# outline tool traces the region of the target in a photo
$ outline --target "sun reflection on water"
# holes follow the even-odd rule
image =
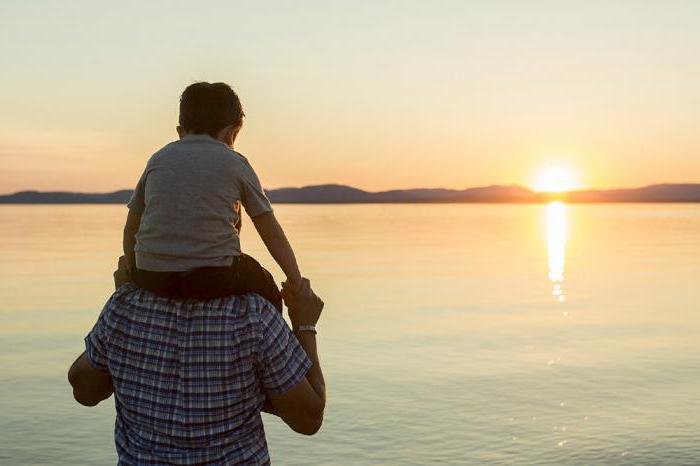
[[[546,218],[548,255],[549,279],[553,283],[552,294],[559,302],[565,302],[565,297],[562,285],[564,278],[565,256],[567,233],[567,206],[562,202],[556,201],[548,204]]]

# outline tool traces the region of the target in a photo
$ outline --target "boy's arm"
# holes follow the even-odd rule
[[[272,256],[282,269],[286,276],[289,283],[294,291],[302,285],[302,278],[298,266],[295,255],[282,228],[278,222],[273,212],[268,212],[252,218],[252,222],[266,246]]]
[[[127,265],[127,269],[130,273],[134,271],[136,266],[135,257],[135,252],[134,250],[136,241],[135,237],[139,229],[141,216],[130,209],[126,221],[123,234],[123,249]]]

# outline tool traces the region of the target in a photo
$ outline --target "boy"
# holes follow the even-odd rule
[[[188,86],[181,96],[178,132],[180,139],[165,146],[151,157],[128,204],[129,211],[124,231],[124,254],[130,277],[138,286],[166,297],[206,299],[255,291],[282,311],[282,297],[270,273],[252,258],[241,252],[239,238],[241,205],[245,208],[268,250],[287,276],[285,287],[297,294],[308,280],[302,280],[293,250],[276,218],[257,176],[245,157],[232,148],[241,128],[244,115],[239,98],[227,84],[200,82]]]

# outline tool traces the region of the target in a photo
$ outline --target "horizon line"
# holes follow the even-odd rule
[[[351,185],[333,182],[298,186],[284,186],[276,188],[264,188],[266,192],[273,191],[297,189],[303,189],[323,187],[340,187],[349,188],[371,194],[375,194],[400,191],[429,190],[439,190],[460,192],[475,189],[493,188],[497,187],[506,188],[517,188],[527,190],[534,194],[548,195],[561,195],[569,193],[597,191],[608,191],[631,190],[641,189],[660,186],[677,186],[700,185],[700,182],[660,182],[630,187],[613,187],[609,188],[583,187],[574,189],[557,191],[539,191],[527,186],[519,184],[503,184],[495,183],[461,188],[427,187],[396,188],[376,190],[370,190],[356,187]],[[133,188],[122,188],[109,191],[85,191],[63,190],[49,190],[27,189],[6,193],[0,193],[0,197],[11,196],[24,193],[38,193],[42,194],[55,193],[99,195],[102,194],[111,194],[128,191],[133,191]]]

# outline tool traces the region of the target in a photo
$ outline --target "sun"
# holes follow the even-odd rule
[[[555,193],[573,190],[579,187],[577,178],[572,170],[566,166],[551,166],[542,170],[537,176],[532,186],[535,191],[542,192],[551,192]]]

